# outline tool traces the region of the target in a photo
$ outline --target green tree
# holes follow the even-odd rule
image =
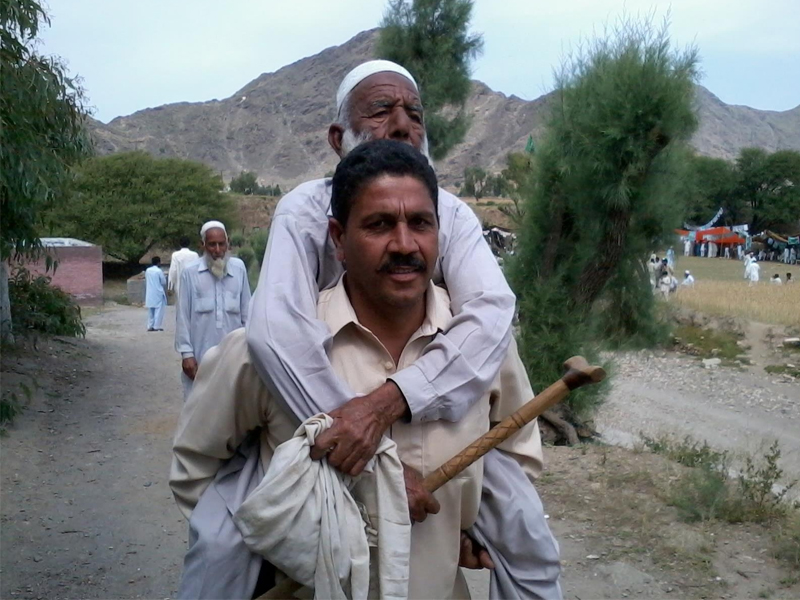
[[[257,177],[255,173],[242,170],[239,175],[231,179],[229,186],[232,192],[248,195],[259,193],[260,187],[257,181]]]
[[[472,0],[390,0],[382,21],[376,56],[402,64],[412,73],[420,86],[422,103],[425,109],[425,121],[432,157],[437,160],[444,158],[451,148],[462,141],[471,124],[464,110],[470,91],[470,64],[482,51],[482,36],[468,32],[473,4]]]
[[[701,225],[706,223],[712,218],[720,208],[724,208],[726,221],[737,224],[742,222],[738,205],[733,201],[732,194],[736,181],[735,164],[722,159],[696,155],[687,150],[686,159],[689,163],[686,183],[685,210],[685,221],[694,225]]]
[[[11,340],[11,318],[6,260],[15,255],[37,255],[42,250],[37,231],[41,210],[59,200],[71,165],[90,153],[91,145],[83,127],[86,114],[83,91],[57,58],[40,56],[36,51],[37,36],[41,26],[50,24],[49,18],[40,4],[34,0],[0,0],[0,202],[2,218],[0,229],[0,336],[5,341]]]
[[[234,202],[228,195],[220,193],[223,181],[212,169],[200,163],[176,158],[159,159],[143,152],[128,152],[90,159],[77,168],[68,201],[46,213],[46,224],[53,234],[75,236],[103,246],[104,251],[111,256],[135,264],[153,247],[175,247],[182,236],[198,238],[201,225],[207,220],[216,219],[225,222],[231,230],[236,227]]]
[[[741,150],[740,154],[736,161],[736,184],[732,194],[731,202],[749,222],[751,232],[758,232],[767,229],[786,229],[791,232],[795,229],[800,218],[800,153],[792,150],[783,150],[770,154],[759,148],[746,148]]]
[[[477,201],[485,195],[487,180],[487,173],[479,167],[466,167],[464,170],[464,181],[460,192],[462,196],[473,196]]]
[[[642,263],[651,249],[668,240],[683,215],[680,194],[687,165],[680,153],[697,125],[692,105],[698,62],[696,49],[674,50],[666,26],[655,30],[651,23],[623,19],[613,31],[589,42],[556,73],[556,98],[545,135],[532,157],[530,186],[524,186],[526,215],[518,240],[518,253],[509,266],[509,274],[520,301],[521,349],[535,390],[558,378],[562,360],[581,351],[591,355],[596,343],[614,338],[622,341],[651,332],[655,335],[652,293],[647,291],[648,279]],[[569,410],[580,412],[599,400],[596,390],[583,390],[569,398]]]

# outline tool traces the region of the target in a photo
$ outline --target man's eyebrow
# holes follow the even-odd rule
[[[370,103],[369,106],[371,108],[389,108],[394,107],[398,102],[395,100],[383,99],[379,99]],[[417,103],[410,104],[406,104],[405,108],[414,112],[423,113],[423,108],[421,104]]]

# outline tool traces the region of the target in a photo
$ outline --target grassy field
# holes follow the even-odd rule
[[[694,289],[680,289],[675,299],[676,304],[709,314],[731,316],[768,324],[792,326],[800,328],[800,265],[789,266],[782,263],[761,262],[760,283],[751,287],[743,278],[744,267],[742,263],[736,260],[678,257],[675,276],[682,280],[684,270],[690,270],[696,280]],[[776,286],[769,283],[769,279],[777,272],[785,282],[787,272],[792,272],[792,278],[799,281],[791,285]]]

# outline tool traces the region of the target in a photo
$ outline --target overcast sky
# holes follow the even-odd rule
[[[378,26],[386,3],[382,0],[46,0],[53,26],[43,31],[41,52],[63,56],[72,74],[81,76],[96,118],[105,121],[149,107],[180,101],[202,101],[228,97],[263,72],[270,72],[333,45],[342,44],[360,31]],[[671,32],[678,45],[697,43],[702,58],[703,84],[728,104],[741,104],[767,110],[786,110],[800,105],[800,0],[675,0],[667,1],[622,0],[475,0],[473,30],[484,34],[484,54],[475,63],[473,77],[504,93],[531,100],[552,89],[552,69],[569,49],[619,16],[624,7],[630,15],[654,12],[658,22],[671,10]]]

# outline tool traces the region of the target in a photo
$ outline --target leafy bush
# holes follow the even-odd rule
[[[20,333],[35,331],[52,335],[77,336],[84,337],[86,331],[81,318],[81,311],[79,306],[70,295],[51,284],[51,278],[45,275],[35,275],[23,267],[18,266],[13,271],[9,280],[9,293],[14,330]]]
[[[249,241],[257,259],[259,267],[262,265],[268,241],[268,230],[260,229],[252,232]]]
[[[235,255],[243,261],[248,271],[253,263],[255,262],[256,256],[254,250],[249,246],[241,246],[237,251]]]
[[[681,519],[690,522],[702,520],[720,519],[731,523],[750,522],[758,523],[786,519],[791,507],[786,497],[797,481],[781,488],[777,483],[783,478],[783,471],[778,465],[782,453],[776,440],[762,456],[745,455],[743,467],[735,480],[730,477],[730,456],[728,452],[712,450],[705,441],[701,444],[688,436],[681,442],[672,442],[663,437],[658,439],[645,438],[644,443],[651,451],[662,454],[679,463],[693,468],[685,473],[675,484],[669,494],[669,502],[678,509]]]
[[[230,246],[235,248],[239,248],[245,245],[247,240],[245,235],[240,232],[236,232],[229,235],[229,242]]]

